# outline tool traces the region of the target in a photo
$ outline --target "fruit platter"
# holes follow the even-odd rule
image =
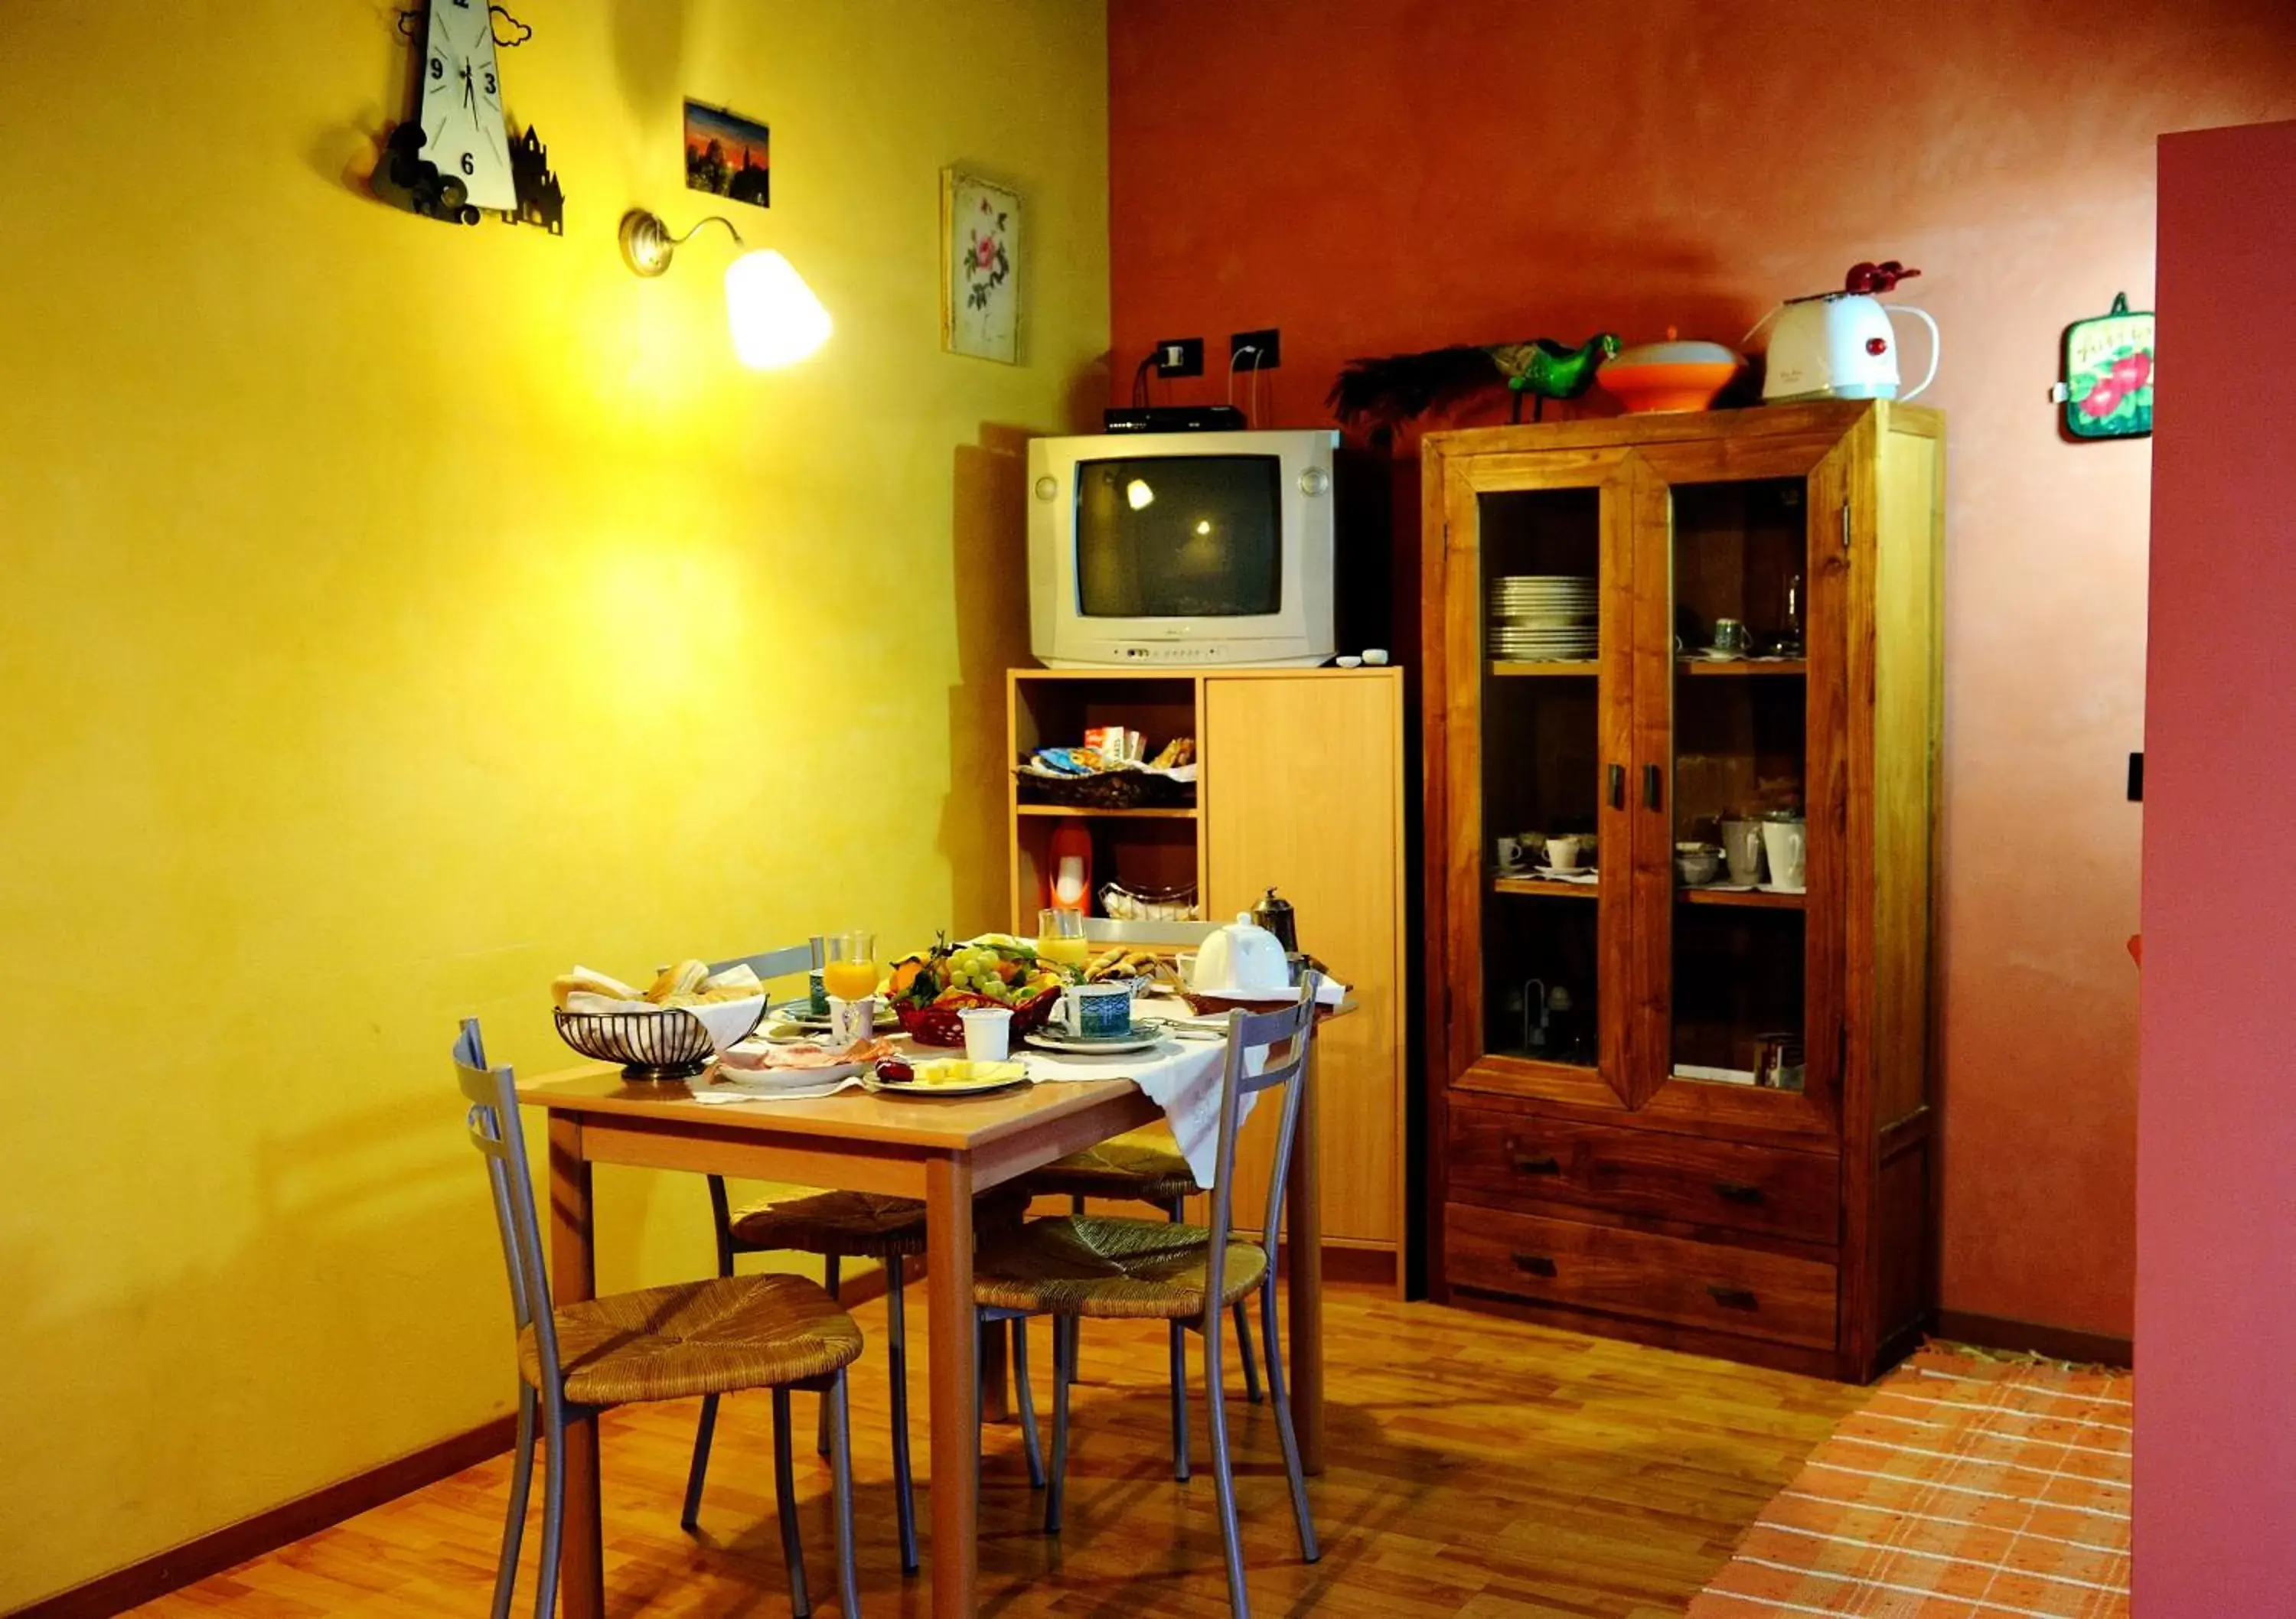
[[[894,964],[884,991],[903,1029],[920,1043],[951,1048],[964,1044],[959,1013],[969,1007],[1002,1007],[1012,1010],[1013,1038],[1044,1026],[1070,977],[1053,963],[1040,961],[1035,948],[1011,935],[989,934],[954,945],[944,936],[929,951],[908,955]]]

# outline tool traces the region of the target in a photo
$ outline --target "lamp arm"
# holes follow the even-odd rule
[[[737,246],[747,246],[733,221],[722,216],[708,216],[682,235],[671,236],[660,217],[649,210],[635,208],[623,216],[619,233],[621,249],[627,264],[636,274],[649,277],[660,276],[668,269],[676,248],[690,240],[705,225],[713,223],[724,225]]]
[[[682,235],[669,239],[669,245],[674,248],[688,241],[706,225],[714,223],[724,225],[736,246],[747,246],[733,221],[723,216],[707,216]]]

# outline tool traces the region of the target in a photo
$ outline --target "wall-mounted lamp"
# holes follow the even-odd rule
[[[737,357],[748,367],[761,369],[788,364],[809,356],[827,340],[832,327],[829,313],[783,255],[772,249],[745,250],[728,266],[725,279],[727,315]],[[646,209],[631,209],[620,221],[619,241],[625,260],[637,275],[655,278],[668,269],[675,249],[710,222],[723,225],[738,246],[746,246],[731,220],[709,216],[683,235],[672,237],[660,218]]]

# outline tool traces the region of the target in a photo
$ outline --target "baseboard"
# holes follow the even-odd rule
[[[2062,1361],[2134,1368],[2132,1338],[1959,1311],[1939,1310],[1933,1334],[1938,1337],[1994,1349],[2036,1353]]]
[[[505,1415],[22,1607],[0,1619],[106,1619],[273,1551],[512,1449],[516,1419]],[[1376,1268],[1379,1280],[1392,1275],[1392,1254],[1326,1247],[1325,1274],[1338,1280],[1373,1280],[1355,1272]],[[842,1283],[840,1302],[849,1306],[873,1301],[885,1292],[884,1271],[873,1268]],[[904,1279],[914,1282],[925,1273],[923,1258],[912,1259]]]
[[[508,1414],[13,1611],[8,1619],[105,1619],[275,1550],[512,1449],[516,1419]]]

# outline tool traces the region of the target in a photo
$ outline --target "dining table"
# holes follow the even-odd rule
[[[602,1163],[913,1198],[926,1205],[929,1353],[931,1612],[946,1619],[967,1619],[978,1611],[976,1442],[981,1353],[973,1305],[974,1197],[1066,1155],[1163,1118],[1162,1109],[1128,1076],[1050,1081],[970,1097],[903,1096],[881,1088],[734,1105],[703,1104],[689,1082],[628,1079],[614,1064],[593,1062],[518,1082],[520,1100],[546,1112],[552,1284],[558,1304],[590,1299],[596,1289],[592,1165]],[[1302,1461],[1310,1475],[1323,1471],[1324,1445],[1321,1249],[1316,1088],[1312,1047],[1292,1155],[1284,1220],[1290,1389]],[[596,1420],[568,1425],[560,1603],[566,1619],[603,1619],[604,1594]]]

